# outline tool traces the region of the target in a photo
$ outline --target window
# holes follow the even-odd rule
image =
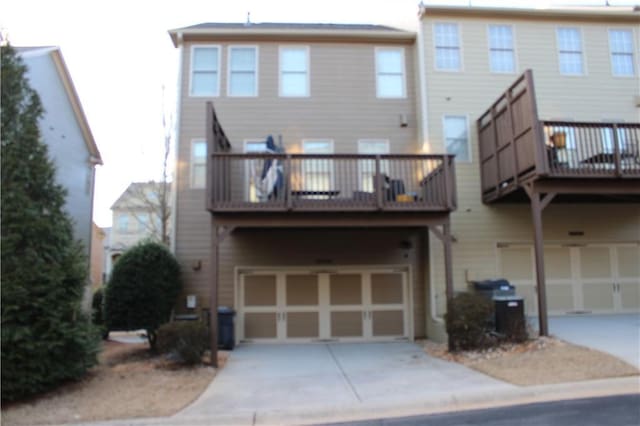
[[[219,96],[219,66],[220,62],[219,51],[219,47],[215,46],[194,46],[192,50],[190,96]]]
[[[246,162],[246,182],[248,183],[247,187],[246,198],[249,202],[257,202],[261,200],[257,193],[261,192],[257,187],[256,180],[261,180],[264,167],[264,160],[253,159]],[[245,140],[244,149],[244,153],[267,153],[266,141],[264,139],[260,140],[256,139],[254,140]]]
[[[191,148],[191,188],[204,188],[206,183],[206,161],[207,149],[206,142],[201,140],[192,141]]]
[[[559,57],[560,73],[567,75],[581,75],[584,73],[583,66],[582,41],[579,29],[575,28],[557,28],[557,35],[558,51]]]
[[[458,71],[461,69],[460,48],[460,44],[458,30],[458,25],[453,23],[435,23],[435,65],[437,70],[454,71]]]
[[[382,98],[405,98],[404,51],[402,48],[376,48],[375,54],[376,58],[376,81],[377,97]]]
[[[632,30],[609,30],[609,39],[612,73],[616,76],[634,76],[633,48],[632,35]]]
[[[257,47],[229,47],[229,71],[228,96],[248,97],[257,96]]]
[[[489,31],[489,44],[490,66],[491,72],[502,73],[510,73],[515,72],[514,46],[513,39],[512,27],[507,25],[490,25],[488,29]]]
[[[332,189],[333,185],[333,160],[324,158],[316,159],[303,159],[303,190],[318,191],[328,191]],[[333,142],[329,140],[307,140],[303,142],[303,152],[306,154],[329,154],[333,153]],[[321,196],[315,198],[327,198]]]
[[[122,233],[124,233],[128,232],[128,226],[129,218],[127,214],[120,214],[117,219],[118,223],[118,231]]]
[[[149,215],[146,213],[138,213],[137,215],[136,213],[136,218],[138,226],[138,231],[141,232],[145,232],[148,230],[149,220]]]
[[[360,184],[359,186],[362,191],[370,192],[374,192],[374,181],[376,170],[375,160],[371,159],[364,159],[359,161],[359,174]],[[361,154],[381,154],[379,155],[389,154],[389,140],[366,139],[358,140],[358,152]],[[381,173],[388,173],[388,160],[381,160],[380,169]]]
[[[447,154],[454,154],[457,161],[470,161],[470,152],[468,136],[467,116],[444,116],[444,130],[445,146]]]
[[[285,97],[304,97],[309,96],[309,73],[308,69],[309,51],[308,47],[281,47],[279,60],[280,66],[280,96]]]

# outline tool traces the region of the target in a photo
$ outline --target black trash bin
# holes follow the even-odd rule
[[[235,310],[229,307],[220,306],[222,307],[218,307],[218,348],[232,350],[235,345],[234,324]]]
[[[524,313],[524,301],[522,297],[518,296],[496,296],[493,298],[495,305],[495,328],[497,332],[504,335],[510,339],[521,340],[526,339],[526,323]]]

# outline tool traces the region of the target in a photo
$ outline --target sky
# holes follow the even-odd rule
[[[167,117],[175,117],[178,57],[168,35],[168,30],[206,22],[245,22],[249,11],[251,22],[323,22],[379,24],[417,31],[418,0],[185,0],[0,0],[0,27],[13,46],[60,46],[104,163],[96,169],[94,220],[99,227],[111,226],[111,206],[130,183],[161,178],[164,139],[163,114]],[[541,7],[547,5],[604,5],[605,1],[578,0],[548,1],[490,0],[428,1],[424,4],[440,4],[518,7]],[[633,5],[635,1],[611,1],[610,5]]]

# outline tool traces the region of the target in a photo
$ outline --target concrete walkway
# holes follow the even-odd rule
[[[640,314],[618,314],[616,315],[570,315],[554,317],[549,317],[549,333],[568,342],[598,350],[615,356],[640,369]]]

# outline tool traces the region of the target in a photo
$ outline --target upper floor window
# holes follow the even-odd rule
[[[257,55],[257,47],[245,46],[231,46],[229,49],[229,71],[228,96],[248,97],[257,96],[258,91],[257,82]]]
[[[191,188],[204,188],[206,183],[206,159],[207,149],[206,142],[201,140],[196,140],[191,142],[191,161],[190,178]]]
[[[568,75],[580,75],[584,74],[582,43],[580,31],[578,28],[561,27],[557,29],[557,39],[559,59],[560,73]]]
[[[467,118],[466,116],[448,116],[448,115],[443,118],[444,135],[446,152],[449,154],[454,154],[457,161],[470,161],[470,153]]]
[[[374,192],[375,183],[374,180],[376,176],[376,165],[374,159],[363,159],[358,162],[359,167],[360,189],[367,192]],[[362,139],[358,141],[358,153],[363,154],[373,154],[380,155],[389,154],[390,150],[389,141],[384,139]],[[380,169],[381,173],[387,174],[389,169],[387,160],[381,160]]]
[[[281,47],[279,54],[280,76],[280,96],[285,97],[304,97],[309,96],[309,48],[304,47]]]
[[[377,97],[382,98],[401,98],[405,97],[405,82],[404,51],[402,48],[376,48],[375,54],[376,56],[376,83]]]
[[[436,23],[434,28],[435,48],[435,60],[436,70],[457,71],[461,69],[460,46],[460,42],[458,30],[458,25],[454,23]]]
[[[215,46],[194,46],[192,49],[191,74],[190,95],[195,96],[219,96],[219,84],[220,80],[219,73],[220,58],[219,51],[219,47]]]
[[[609,32],[609,41],[611,60],[612,73],[616,76],[633,76],[634,74],[632,30],[612,29]]]
[[[117,219],[118,223],[118,231],[122,233],[127,232],[128,232],[128,228],[129,220],[128,214],[120,214]]]
[[[489,44],[490,66],[491,72],[504,73],[510,73],[515,72],[515,64],[513,34],[512,27],[508,25],[490,25],[488,29],[489,33]]]
[[[136,218],[138,226],[138,231],[141,232],[145,232],[148,230],[149,224],[149,215],[146,213],[138,213],[137,215],[136,213]]]

